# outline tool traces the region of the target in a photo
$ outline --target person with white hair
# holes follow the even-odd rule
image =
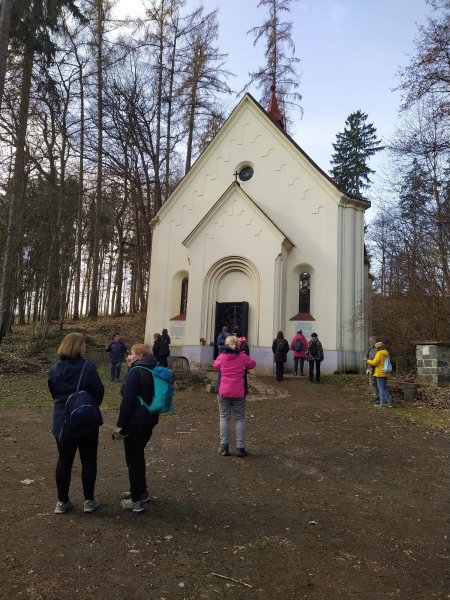
[[[229,456],[230,427],[231,413],[233,411],[236,433],[236,457],[243,457],[247,455],[246,444],[246,400],[245,377],[247,369],[253,369],[256,365],[256,361],[244,352],[240,350],[237,336],[228,336],[225,340],[223,351],[218,356],[214,362],[214,368],[219,371],[217,386],[217,395],[220,418],[220,444],[219,453],[223,456]]]

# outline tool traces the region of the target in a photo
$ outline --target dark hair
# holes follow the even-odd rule
[[[281,331],[278,331],[277,336],[277,338],[281,339],[285,338],[284,337],[283,331],[279,330]]]
[[[318,337],[317,333],[313,332],[312,334],[311,332],[311,337]]]
[[[119,332],[115,332],[113,336],[113,337],[118,336],[120,337],[120,333]]]

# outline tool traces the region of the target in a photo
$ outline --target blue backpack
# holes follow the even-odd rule
[[[140,368],[152,373],[154,386],[154,391],[152,401],[150,405],[146,403],[142,397],[138,395],[137,397],[141,405],[145,407],[150,414],[163,413],[173,413],[173,406],[174,384],[173,386],[174,375],[172,371],[166,367],[162,366],[158,364],[158,365],[151,369],[142,365],[137,365],[132,368]]]
[[[301,352],[303,349],[303,343],[301,339],[297,338],[294,342],[293,347],[294,351]]]
[[[64,421],[59,436],[59,440],[62,444],[64,440],[79,437],[91,432],[100,427],[103,423],[101,412],[98,404],[90,393],[79,389],[83,374],[87,363],[85,360],[78,381],[76,391],[68,396],[65,406],[65,412]]]

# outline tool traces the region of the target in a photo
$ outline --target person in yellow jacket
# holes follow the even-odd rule
[[[392,400],[388,388],[388,381],[389,373],[384,371],[384,362],[386,358],[390,358],[388,351],[383,342],[378,342],[374,345],[377,351],[373,359],[366,359],[368,365],[374,367],[374,371],[373,375],[377,385],[379,394],[379,406],[387,405],[387,407],[392,407]]]

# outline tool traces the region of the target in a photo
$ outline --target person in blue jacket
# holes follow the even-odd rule
[[[110,370],[110,380],[118,382],[120,379],[121,366],[123,362],[128,351],[126,346],[121,337],[119,333],[115,332],[112,340],[106,348],[106,352],[110,353],[109,354]]]
[[[142,398],[147,405],[151,404],[153,398],[154,386],[152,373],[146,369],[153,369],[158,363],[149,346],[141,343],[133,344],[128,360],[129,368],[122,387],[122,397],[117,424],[114,433],[115,438],[124,440],[125,457],[128,470],[130,489],[123,494],[121,504],[122,508],[136,513],[143,512],[145,503],[149,501],[149,495],[147,486],[146,475],[145,448],[151,437],[153,430],[159,419],[159,413],[152,414],[139,402],[138,395]]]
[[[58,440],[64,421],[66,401],[69,395],[76,391],[78,382],[83,365],[85,365],[80,384],[80,390],[84,390],[90,393],[100,406],[104,395],[104,387],[94,364],[85,358],[86,346],[84,335],[73,331],[64,337],[57,351],[58,360],[51,367],[48,377],[48,386],[54,401],[52,432],[55,437],[58,451],[58,458],[55,475],[58,497],[54,513],[62,514],[73,508],[69,495],[72,466],[78,448],[82,467],[81,474],[84,496],[84,512],[93,512],[98,508],[99,504],[94,494],[97,471],[97,455],[99,428],[75,438],[67,439],[62,442]]]

